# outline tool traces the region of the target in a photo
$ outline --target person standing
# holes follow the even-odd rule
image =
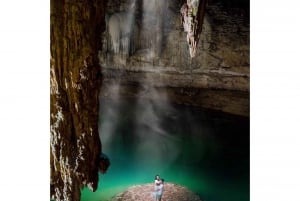
[[[157,197],[156,195],[157,201],[161,201],[164,190],[164,179],[161,179],[160,185],[158,186],[157,195],[156,193]]]
[[[161,195],[161,187],[162,181],[159,175],[157,175],[155,176],[154,185],[154,192],[152,193],[152,197],[155,198],[155,201],[160,201]]]
[[[161,179],[159,175],[157,175],[156,174],[155,179],[154,183],[155,181],[155,186],[159,186],[160,182],[161,184]]]

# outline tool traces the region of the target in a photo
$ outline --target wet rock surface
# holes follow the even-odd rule
[[[111,201],[152,201],[155,199],[151,197],[151,194],[154,190],[154,186],[151,182],[151,184],[139,185],[134,186],[129,188],[129,189],[124,192],[120,194],[115,196]],[[170,183],[165,183],[163,196],[162,197],[162,201],[201,201],[200,197],[199,196],[188,189],[182,186],[176,184]]]

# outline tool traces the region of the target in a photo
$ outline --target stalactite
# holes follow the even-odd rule
[[[101,0],[82,1],[76,0],[51,0],[50,22],[51,36],[51,64],[50,69],[51,91],[50,98],[51,102],[50,136],[51,134],[50,149],[50,163],[51,179],[50,181],[51,197],[58,201],[80,201],[80,188],[87,186],[93,191],[97,190],[98,180],[98,171],[105,172],[109,165],[108,159],[101,156],[102,150],[98,132],[99,90],[101,82],[101,76],[99,63],[97,53],[101,46],[100,36],[105,27],[104,16],[104,12],[105,2]]]
[[[112,46],[113,47],[111,51],[116,54],[122,53],[121,54],[129,55],[130,49],[130,45],[132,42],[132,35],[134,34],[135,20],[134,16],[135,10],[135,3],[133,2],[130,6],[128,11],[124,11],[116,13],[113,14],[108,20],[108,28],[109,36],[108,40]]]
[[[182,22],[184,29],[185,32],[187,32],[187,40],[189,47],[190,55],[192,58],[195,57],[196,53],[197,46],[199,41],[203,23],[206,5],[207,5],[207,0],[196,0],[187,0],[187,4],[186,2],[181,8]]]

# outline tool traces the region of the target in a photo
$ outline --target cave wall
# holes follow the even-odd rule
[[[50,21],[50,49],[51,53],[50,72],[51,91],[50,98],[50,130],[51,137],[50,146],[50,164],[51,178],[50,182],[51,198],[56,200],[73,201],[80,201],[80,188],[87,186],[94,192],[97,188],[99,171],[105,172],[108,165],[107,161],[101,160],[101,144],[98,131],[99,101],[99,91],[101,83],[101,74],[97,52],[101,45],[99,36],[105,28],[104,12],[105,2],[101,0],[80,1],[76,0],[51,0]]]
[[[211,2],[207,5],[203,27],[199,43],[196,57],[191,59],[187,50],[186,35],[183,31],[180,14],[181,1],[175,1],[167,0],[159,5],[151,5],[162,1],[152,0],[148,1],[136,1],[134,24],[131,28],[134,33],[133,44],[135,51],[130,55],[116,54],[111,48],[111,40],[108,31],[102,32],[103,46],[101,53],[99,51],[100,62],[104,67],[133,70],[140,70],[145,71],[144,67],[150,69],[161,67],[161,71],[187,73],[192,73],[196,76],[202,72],[211,72],[232,75],[249,76],[249,20],[248,11],[237,3],[237,7],[228,7],[217,1]],[[112,0],[107,3],[106,15],[107,21],[113,16],[122,13],[130,12],[128,7],[133,2],[129,0],[119,1]],[[162,45],[162,50],[161,54],[154,53],[156,48],[153,48],[159,37],[162,41],[158,44]],[[245,84],[239,88],[242,90],[248,90],[248,85]],[[239,86],[225,86],[220,88],[233,88]],[[143,7],[147,7],[146,11]],[[121,21],[125,22],[125,18]],[[146,54],[150,52],[154,54]]]
[[[171,101],[214,109],[245,116],[249,116],[249,94],[250,72],[249,47],[249,0],[223,2],[218,0],[209,1],[206,8],[202,30],[195,57],[191,59],[189,54],[188,45],[181,21],[180,8],[184,1],[176,0],[166,0],[161,3],[156,0],[142,1],[136,1],[134,12],[130,8],[134,1],[126,0],[120,1],[110,0],[106,10],[106,21],[109,22],[110,17],[124,13],[130,13],[134,15],[131,27],[131,36],[127,35],[129,42],[127,48],[130,50],[123,52],[115,52],[112,46],[112,39],[108,31],[102,33],[102,50],[98,53],[104,79],[104,89],[109,98],[109,85],[117,80],[128,92],[121,90],[123,94],[135,96],[134,92],[137,85],[149,85],[161,88],[168,88]],[[193,92],[185,94],[180,92],[181,90]],[[106,31],[111,24],[107,23]],[[119,40],[121,49],[123,44]]]

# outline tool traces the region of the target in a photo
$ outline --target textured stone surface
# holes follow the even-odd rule
[[[80,190],[83,186],[87,186],[94,191],[97,189],[98,181],[98,171],[105,172],[109,163],[106,158],[101,157],[101,144],[98,132],[98,119],[99,103],[98,99],[101,80],[101,75],[97,52],[99,48],[100,42],[97,36],[101,34],[101,27],[105,27],[104,22],[104,3],[100,0],[83,1],[73,0],[51,0],[51,20],[50,24],[51,28],[51,65],[50,70],[51,92],[50,96],[51,102],[51,117],[50,121],[51,125],[50,163],[51,179],[50,181],[51,197],[59,201],[80,201]]]
[[[187,0],[182,6],[180,10],[182,18],[182,23],[184,30],[187,34],[187,42],[189,46],[189,51],[192,58],[195,56],[201,32],[202,32],[202,27],[205,13],[205,9],[207,4],[207,0],[200,0],[202,1],[196,0]]]
[[[250,80],[249,45],[249,14],[247,9],[247,1],[242,1],[246,6],[241,6],[242,4],[234,0],[232,4],[219,1],[209,1],[207,6],[202,29],[195,57],[191,60],[186,39],[186,35],[183,30],[181,22],[180,9],[183,1],[175,0],[177,1],[166,0],[164,4],[158,6],[164,12],[156,12],[148,11],[148,17],[139,14],[146,11],[143,6],[137,5],[136,16],[133,28],[131,41],[132,45],[130,54],[116,53],[110,47],[111,40],[108,33],[104,32],[102,36],[103,46],[103,51],[99,52],[99,58],[105,82],[114,81],[122,83],[122,86],[134,84],[151,85],[158,87],[172,88],[177,93],[176,89],[180,90],[184,88],[193,89],[214,89],[216,94],[214,97],[222,97],[223,102],[223,106],[219,107],[221,101],[214,98],[210,100],[209,108],[220,110],[231,113],[238,114],[249,115],[249,84]],[[125,1],[115,1],[113,0],[108,2],[107,19],[116,13],[129,11]],[[209,104],[200,104],[201,100],[196,100],[199,106],[205,107]],[[230,91],[233,97],[221,95]],[[159,46],[161,51],[157,51],[157,46]],[[200,97],[194,96],[194,100]],[[155,2],[155,0],[147,1],[148,2]],[[246,95],[241,97],[241,93]],[[191,102],[187,98],[186,102]]]
[[[124,192],[120,194],[115,196],[111,201],[152,201],[155,199],[151,197],[151,193],[154,192],[154,184],[150,183],[152,184],[139,185],[131,187],[127,190]],[[201,201],[200,197],[188,189],[182,186],[171,183],[165,183],[164,188],[164,192],[162,198],[162,200],[173,201]]]
[[[180,6],[169,0],[164,7],[164,14],[162,17],[164,21],[163,28],[162,54],[159,56],[152,55],[153,50],[149,41],[153,41],[161,33],[156,33],[155,27],[158,23],[153,15],[153,23],[148,22],[147,31],[152,29],[154,33],[144,33],[145,29],[142,24],[145,20],[136,19],[138,26],[134,28],[140,33],[134,37],[139,41],[135,43],[135,51],[131,56],[126,56],[119,54],[114,54],[109,47],[109,37],[105,31],[103,35],[103,51],[99,54],[101,63],[104,67],[111,68],[144,70],[144,68],[153,69],[160,67],[166,70],[171,67],[179,73],[199,73],[205,70],[223,70],[224,72],[242,74],[239,76],[249,76],[249,22],[245,11],[238,8],[234,9],[225,8],[220,4],[216,3],[207,5],[203,28],[198,47],[196,58],[192,59],[189,57],[188,46],[186,43],[186,37],[181,24],[180,13]],[[119,12],[116,5],[112,10],[107,9],[107,12]],[[122,8],[126,6],[119,6]]]

